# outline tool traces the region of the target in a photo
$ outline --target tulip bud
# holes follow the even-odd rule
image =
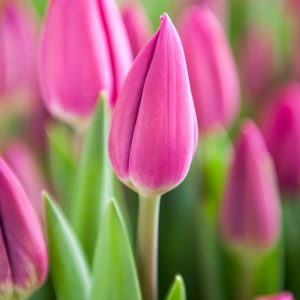
[[[282,293],[275,295],[264,296],[256,297],[255,300],[294,300],[294,298],[292,294],[287,292],[283,292],[285,293]]]
[[[49,110],[53,115],[78,126],[78,121],[88,122],[94,109],[100,90],[107,89],[110,94],[111,105],[114,104],[116,96],[129,68],[131,61],[131,54],[125,30],[115,3],[111,0],[77,0],[73,1],[65,0],[51,1],[48,9],[42,37],[40,53],[40,76],[45,102]]]
[[[279,199],[272,162],[269,154],[264,143],[263,137],[254,123],[249,120],[244,126],[242,130],[241,135],[236,145],[230,169],[230,172],[220,213],[220,226],[221,234],[224,240],[228,245],[239,248],[253,250],[265,250],[275,245],[279,237],[280,227],[280,214]]]
[[[300,188],[300,158],[297,154],[300,150],[300,84],[295,82],[291,82],[274,90],[270,96],[270,104],[266,111],[262,122],[263,130],[268,148],[273,158],[280,186],[284,191],[291,192],[298,192]]]
[[[194,108],[189,83],[185,59],[180,39],[168,15],[164,14],[161,18],[161,24],[157,32],[139,53],[126,79],[113,114],[109,140],[109,154],[114,170],[121,181],[144,196],[160,195],[170,190],[179,184],[187,174],[197,143],[197,127]]]
[[[41,229],[36,216],[19,182],[2,158],[0,160],[0,233],[0,299],[23,299],[29,296],[45,279],[47,272],[47,253],[46,246]]]
[[[122,15],[124,24],[127,31],[128,37],[131,45],[132,53],[135,58],[139,52],[149,39],[151,32],[151,26],[147,16],[145,12],[142,7],[131,3],[129,3],[122,7]]]
[[[20,1],[7,0],[0,4],[0,93],[0,118],[7,116],[8,112],[21,112],[28,111],[32,104],[32,100],[33,96],[36,91],[35,63],[34,59],[36,42],[35,40],[34,23],[33,17]]]
[[[193,96],[197,115],[199,128],[202,130],[207,130],[220,125],[227,126],[231,124],[238,110],[239,104],[239,84],[237,72],[233,57],[223,29],[220,23],[207,7],[203,6],[193,6],[185,11],[181,20],[180,27],[180,32],[185,52]]]
[[[278,69],[278,60],[276,48],[276,43],[274,39],[273,33],[261,27],[249,29],[244,38],[241,54],[241,66],[243,79],[245,87],[250,94],[255,99],[263,94],[272,82]]]
[[[22,184],[32,206],[36,214],[41,222],[43,221],[44,210],[41,196],[42,190],[46,187],[44,182],[43,177],[38,167],[37,162],[31,152],[28,146],[20,141],[16,141],[9,144],[5,147],[5,157],[6,161]]]

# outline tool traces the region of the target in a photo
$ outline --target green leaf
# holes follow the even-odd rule
[[[134,258],[124,223],[119,210],[113,200],[110,200],[107,207],[97,243],[93,265],[93,279],[90,300],[106,299],[113,300],[131,300],[142,299],[138,279]]]
[[[46,213],[47,226],[48,244],[51,270],[50,271],[51,277],[55,291],[58,300],[85,300],[88,296],[90,285],[90,274],[86,260],[78,242],[71,228],[63,214],[58,207],[47,194],[44,194],[45,207]]]
[[[108,136],[110,121],[110,113],[108,109],[106,95],[102,92],[97,106],[91,127],[85,139],[79,165],[79,170],[77,175],[73,200],[73,208],[72,219],[75,230],[89,261],[92,261],[95,245],[103,215],[104,210],[109,199],[112,195],[112,183],[113,175],[108,157]]]
[[[186,298],[186,294],[184,281],[181,275],[176,275],[174,281],[166,298],[166,300],[185,300]]]
[[[73,189],[74,183],[74,176],[76,168],[76,151],[77,147],[75,139],[73,134],[70,129],[65,126],[61,124],[53,123],[47,128],[48,144],[50,169],[51,181],[57,196],[62,202],[60,203],[67,215],[69,215],[70,211],[70,201]]]

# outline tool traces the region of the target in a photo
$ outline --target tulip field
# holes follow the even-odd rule
[[[300,300],[300,0],[0,0],[0,300]]]

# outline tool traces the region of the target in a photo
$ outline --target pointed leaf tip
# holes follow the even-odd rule
[[[181,275],[179,274],[177,274],[166,298],[166,300],[185,300],[186,298],[186,294],[184,281]]]

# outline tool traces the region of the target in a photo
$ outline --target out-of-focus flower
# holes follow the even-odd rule
[[[127,185],[141,194],[147,196],[163,194],[176,186],[183,180],[187,173],[197,144],[197,137],[198,133],[195,112],[188,77],[185,59],[180,39],[169,17],[165,13],[161,18],[161,25],[157,32],[141,51],[134,62],[125,82],[113,114],[112,123],[109,140],[109,153],[112,165],[118,177]]]
[[[241,71],[245,87],[248,93],[253,97],[253,102],[257,97],[255,96],[261,96],[266,90],[272,82],[278,70],[278,59],[273,33],[266,30],[261,26],[256,28],[249,28],[248,32],[246,32],[242,45],[240,61],[241,61]]]
[[[236,68],[231,51],[221,24],[206,6],[193,6],[185,11],[181,20],[180,27],[180,32],[186,56],[191,85],[198,121],[199,129],[205,131],[220,125],[229,126],[233,120],[239,108],[239,82]]]
[[[230,169],[230,172],[223,201],[221,205],[220,220],[220,229],[222,237],[227,244],[233,247],[252,250],[265,250],[275,245],[279,237],[280,229],[280,214],[279,199],[272,162],[261,134],[256,126],[253,122],[249,121],[243,127],[241,134],[237,142]]]
[[[45,102],[51,114],[79,127],[81,123],[89,120],[95,106],[100,90],[105,89],[109,91],[111,104],[114,104],[116,96],[130,66],[131,60],[131,54],[125,30],[122,26],[122,19],[113,0],[76,0],[72,1],[66,0],[51,0],[48,9],[44,26],[40,50],[40,79],[44,95]]]
[[[40,221],[43,221],[43,205],[41,196],[42,190],[46,188],[41,172],[38,167],[37,162],[35,158],[27,145],[20,141],[12,142],[5,147],[5,151],[4,156],[8,164],[21,183]]]
[[[14,299],[12,298],[24,299],[28,297],[33,291],[39,287],[46,277],[48,263],[46,246],[40,225],[36,216],[26,195],[19,182],[2,158],[0,158],[0,225],[0,299]]]
[[[263,130],[268,148],[273,157],[280,185],[283,190],[290,192],[298,192],[300,189],[300,157],[296,154],[300,152],[300,84],[296,82],[290,82],[276,89],[271,94],[269,98],[270,104],[263,117],[262,124]]]
[[[278,295],[261,296],[255,298],[255,300],[294,300],[294,298],[292,294],[287,292],[283,292],[285,293],[276,294]]]
[[[17,0],[8,0],[2,2],[0,6],[0,95],[0,117],[1,119],[9,114],[16,112],[24,113],[30,111],[33,104],[37,87],[36,74],[35,51],[36,49],[35,20],[34,16],[22,2]]]
[[[136,3],[131,3],[129,2],[122,7],[122,13],[123,21],[125,25],[131,46],[132,51],[134,56],[135,57],[146,43],[151,35],[151,26],[147,16],[141,5],[139,5]]]

